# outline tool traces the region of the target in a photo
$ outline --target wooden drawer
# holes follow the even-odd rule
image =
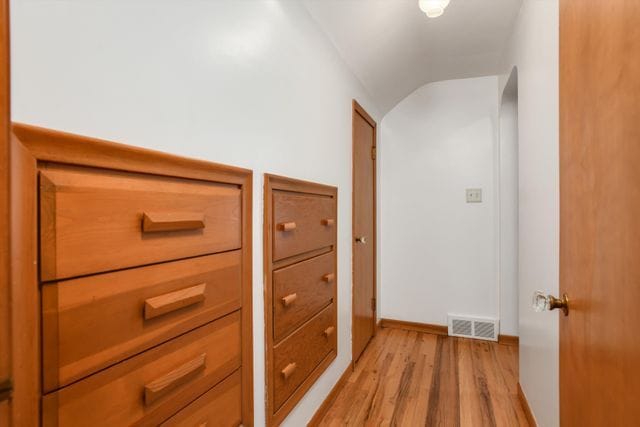
[[[278,191],[273,191],[273,198],[273,261],[279,260],[309,251],[334,245],[336,240],[336,204],[334,198],[324,196]]]
[[[273,272],[274,294],[273,302],[274,320],[274,340],[277,342],[284,338],[312,316],[331,303],[335,294],[335,254],[333,251]]]
[[[160,424],[164,427],[172,427],[176,426],[185,427],[235,427],[241,424],[241,377],[240,370],[236,372],[172,417],[164,423]]]
[[[332,304],[319,313],[303,326],[274,348],[274,367],[273,371],[274,381],[274,406],[276,411],[296,389],[311,373],[331,351],[336,349],[336,339],[337,331],[335,321],[335,305]]]
[[[240,310],[159,346],[57,391],[43,396],[43,426],[94,426],[157,425],[197,398],[239,368],[241,363]]]
[[[72,382],[240,308],[241,304],[241,255],[240,250],[218,254],[46,284],[42,287],[43,327],[43,389],[48,392]]]
[[[241,248],[241,190],[237,186],[140,174],[134,174],[96,169],[50,166],[40,173],[41,243],[41,276],[43,281],[72,277]]]

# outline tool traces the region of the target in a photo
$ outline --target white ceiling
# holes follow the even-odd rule
[[[496,74],[500,72],[500,59],[523,0],[452,0],[442,17],[430,19],[418,9],[418,0],[304,0],[307,9],[332,41],[344,59],[368,90],[383,115],[418,87],[434,81]]]

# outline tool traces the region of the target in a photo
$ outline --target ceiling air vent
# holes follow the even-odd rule
[[[456,336],[468,338],[496,341],[498,340],[499,330],[499,323],[497,319],[472,317],[466,316],[454,315],[448,314],[448,334],[451,336]]]

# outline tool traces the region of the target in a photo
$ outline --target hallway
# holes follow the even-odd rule
[[[518,363],[518,346],[448,337],[403,330],[382,328],[369,345],[350,377],[320,424],[324,426],[367,425],[418,426],[529,426],[517,393]]]
[[[123,426],[296,427],[339,426],[460,427],[640,427],[640,309],[640,78],[640,0],[134,0],[120,1],[0,0],[0,427],[118,427]]]

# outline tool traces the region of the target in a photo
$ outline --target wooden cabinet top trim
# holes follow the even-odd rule
[[[28,150],[37,160],[76,165],[97,167],[132,172],[149,173],[153,174],[243,185],[247,177],[253,175],[251,170],[219,164],[203,160],[192,159],[143,148],[135,147],[94,138],[18,123],[13,123],[12,128],[13,134]]]
[[[270,188],[273,190],[285,191],[297,193],[337,198],[337,187],[301,180],[270,174],[265,174],[265,182],[269,184]]]

